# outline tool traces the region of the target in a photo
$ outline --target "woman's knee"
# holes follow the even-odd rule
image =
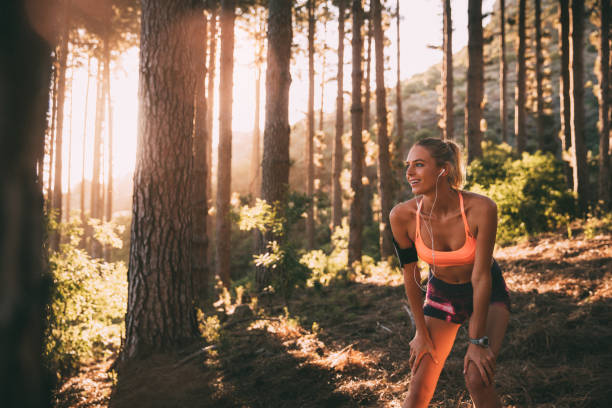
[[[479,394],[485,391],[487,387],[484,382],[480,372],[474,364],[469,364],[466,374],[464,376],[466,385],[471,395]]]

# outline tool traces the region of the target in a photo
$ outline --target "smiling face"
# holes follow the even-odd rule
[[[443,181],[444,175],[437,177],[444,168],[439,166],[426,148],[415,144],[411,149],[406,160],[406,178],[414,194],[423,194],[435,188],[437,182]]]

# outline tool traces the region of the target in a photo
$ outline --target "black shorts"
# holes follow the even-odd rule
[[[473,288],[471,282],[460,284],[451,284],[443,281],[433,276],[430,270],[425,302],[423,307],[425,315],[447,321],[459,324],[463,323],[473,312]],[[502,303],[510,310],[510,299],[508,289],[502,275],[500,267],[494,259],[491,269],[492,284],[491,297],[491,303]]]

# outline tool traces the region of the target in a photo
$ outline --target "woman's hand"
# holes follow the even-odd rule
[[[495,358],[493,353],[489,347],[485,348],[474,344],[470,344],[464,359],[464,368],[463,372],[465,376],[470,361],[472,361],[480,373],[484,384],[488,386],[493,383],[493,380],[495,368]]]
[[[435,349],[432,341],[428,333],[422,335],[418,330],[410,344],[410,355],[409,362],[411,369],[412,373],[415,373],[421,361],[425,354],[429,354],[435,364],[438,364],[438,361],[435,355]]]

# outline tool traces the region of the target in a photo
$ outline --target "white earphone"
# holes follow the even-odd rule
[[[442,169],[439,174],[439,176],[443,175],[445,173],[445,169]]]

